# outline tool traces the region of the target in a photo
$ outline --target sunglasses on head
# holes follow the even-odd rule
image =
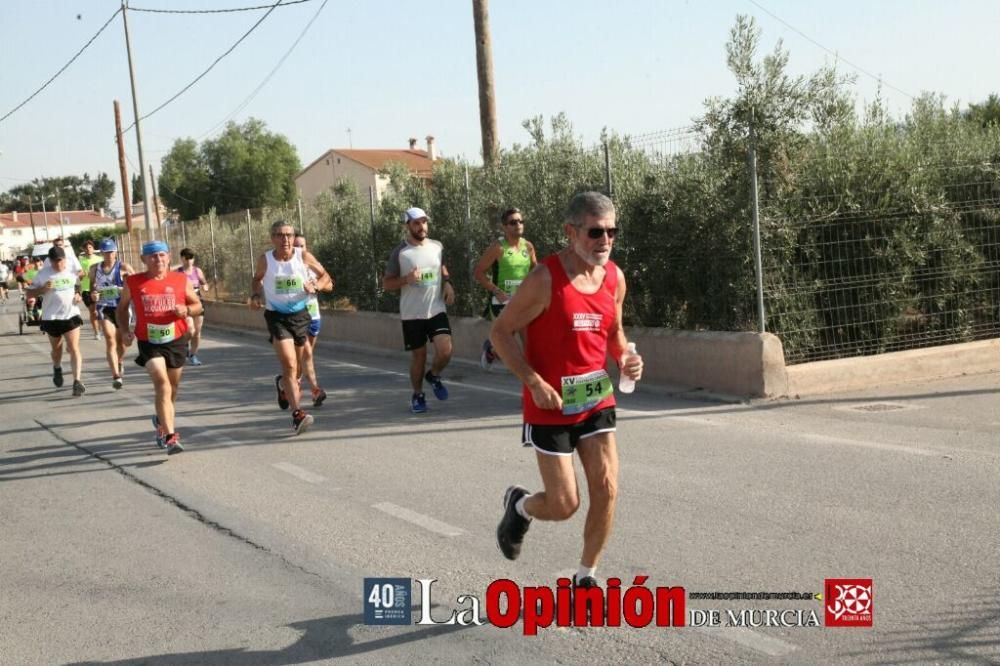
[[[593,227],[586,230],[588,238],[596,240],[602,238],[605,233],[607,234],[608,238],[613,240],[616,236],[618,231],[617,227],[604,228],[600,227]]]

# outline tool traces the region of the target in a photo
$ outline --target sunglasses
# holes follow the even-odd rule
[[[618,228],[616,227],[605,228],[599,227],[594,227],[587,229],[587,234],[588,238],[596,240],[602,238],[606,232],[609,239],[614,240],[618,232]]]
[[[504,223],[505,226],[511,226],[519,224],[524,224],[524,221],[521,219],[517,219],[513,220],[509,220],[505,222]]]

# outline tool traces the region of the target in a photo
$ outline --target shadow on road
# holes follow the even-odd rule
[[[307,663],[319,660],[360,655],[410,643],[447,635],[468,628],[458,625],[437,625],[430,627],[386,627],[385,631],[400,630],[394,635],[358,642],[350,635],[350,630],[363,623],[363,615],[352,614],[315,619],[292,623],[286,626],[302,632],[297,642],[278,650],[257,650],[229,649],[145,656],[113,661],[76,662],[73,666],[143,664],[151,666],[175,666],[201,664],[258,664],[272,666]],[[412,611],[419,611],[418,607],[412,607]]]

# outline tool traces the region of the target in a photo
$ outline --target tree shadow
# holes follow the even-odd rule
[[[271,666],[299,664],[321,660],[355,656],[431,638],[444,636],[469,628],[459,625],[436,625],[428,627],[410,625],[384,628],[388,630],[398,629],[399,633],[358,643],[349,633],[351,629],[363,623],[364,617],[360,614],[350,614],[295,622],[286,626],[301,632],[297,641],[286,647],[274,650],[246,650],[238,648],[134,657],[122,660],[75,662],[72,666],[118,665],[123,666],[140,663],[151,666],[185,666],[199,664],[257,664]],[[419,607],[413,606],[410,611],[419,611]]]
[[[980,593],[967,600],[962,599],[951,609],[928,614],[914,621],[914,627],[903,630],[891,630],[880,635],[876,642],[879,653],[877,663],[901,665],[907,664],[950,663],[995,665],[1000,663],[1000,589]],[[845,659],[871,657],[870,650],[842,653],[835,656]]]

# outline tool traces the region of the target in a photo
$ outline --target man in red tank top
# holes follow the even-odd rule
[[[497,528],[497,544],[504,556],[513,561],[519,556],[523,539],[532,519],[560,521],[572,517],[580,503],[572,456],[577,451],[587,479],[589,506],[584,529],[584,544],[574,585],[580,587],[596,587],[595,571],[612,527],[617,491],[618,463],[615,434],[615,398],[606,367],[606,358],[621,359],[628,345],[622,326],[622,309],[626,288],[623,272],[609,259],[616,232],[614,205],[608,197],[596,192],[584,192],[571,199],[564,227],[569,247],[547,258],[530,273],[493,325],[491,340],[499,356],[523,383],[523,445],[534,447],[544,490],[530,494],[523,486],[509,486],[504,497],[504,515]],[[631,353],[620,370],[631,379],[641,378],[642,358]],[[518,344],[517,335],[525,330],[525,349]]]
[[[157,430],[157,445],[166,448],[169,456],[184,450],[175,428],[175,403],[186,357],[187,343],[187,318],[203,315],[204,309],[190,282],[184,274],[170,270],[169,246],[163,241],[151,241],[143,244],[141,257],[147,271],[127,276],[116,311],[116,320],[126,348],[137,338],[139,350],[136,363],[147,370],[154,387],[156,413],[152,420]],[[135,333],[129,330],[129,304],[134,306],[136,318]]]

